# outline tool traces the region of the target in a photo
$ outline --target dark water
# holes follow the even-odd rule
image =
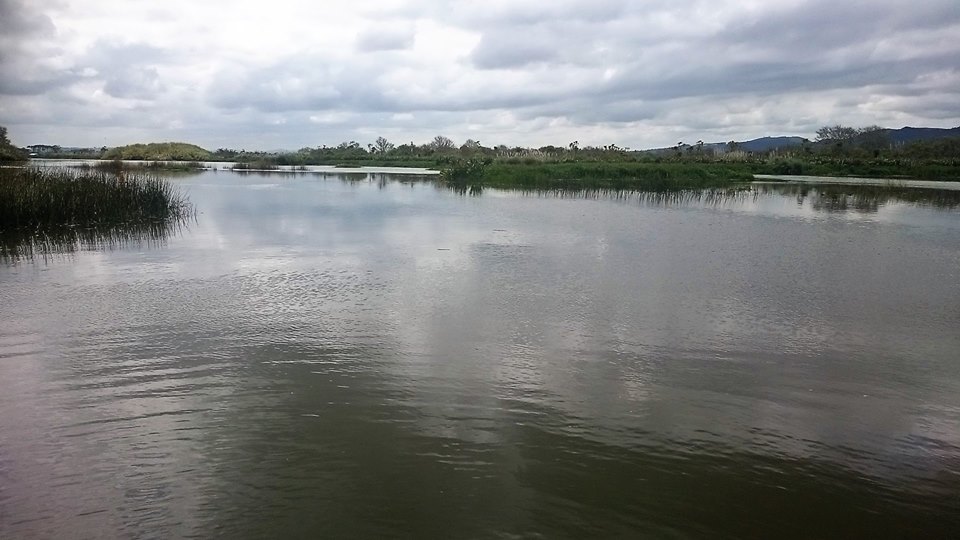
[[[960,212],[951,198],[766,186],[746,192],[673,196],[485,192],[473,197],[419,183],[312,176],[268,176],[210,172],[180,180],[198,210],[197,222],[163,240],[0,264],[0,538],[351,537],[477,538],[956,537],[960,531]]]

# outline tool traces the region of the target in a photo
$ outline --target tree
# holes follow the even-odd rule
[[[441,135],[437,135],[430,144],[431,149],[437,152],[445,152],[451,150],[455,148],[454,142],[450,139]]]
[[[857,137],[857,142],[859,146],[878,155],[880,151],[890,147],[890,140],[886,129],[875,125],[859,129],[859,133]]]
[[[480,142],[472,139],[467,139],[464,143],[460,148],[461,153],[465,155],[473,155],[482,148]]]
[[[817,141],[848,141],[854,139],[858,134],[858,130],[854,128],[840,125],[833,126],[825,126],[817,130]]]
[[[389,142],[385,137],[379,136],[375,141],[373,146],[375,151],[381,154],[385,154],[389,152],[394,149],[394,144]]]
[[[12,145],[8,138],[6,127],[0,125],[0,161],[17,161],[27,159],[28,156],[26,152]]]

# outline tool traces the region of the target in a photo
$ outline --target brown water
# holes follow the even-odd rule
[[[0,538],[349,537],[485,538],[629,537],[704,538],[957,537],[960,527],[960,212],[950,195],[925,196],[803,187],[758,186],[747,192],[691,195],[527,194],[486,190],[479,196],[367,176],[257,175],[209,172],[179,180],[198,209],[197,221],[164,241],[134,242],[0,265]]]

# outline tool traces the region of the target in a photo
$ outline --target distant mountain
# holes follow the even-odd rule
[[[773,150],[798,146],[810,142],[806,138],[795,136],[778,136],[776,137],[764,137],[739,143],[740,149],[752,152],[765,152]]]
[[[960,137],[960,126],[952,128],[918,128],[909,126],[898,129],[889,129],[885,131],[891,143],[898,144],[906,144],[918,141],[933,140],[945,138]]]
[[[915,142],[960,137],[960,127],[950,128],[919,128],[910,126],[897,129],[884,129],[883,132],[886,136],[890,144],[897,145],[909,144]],[[807,143],[812,143],[809,139],[797,136],[772,136],[737,142],[737,148],[744,151],[762,153],[778,149],[785,149],[795,147]],[[730,143],[720,142],[704,143],[700,149],[704,151],[711,151],[722,153],[730,150]],[[669,147],[645,150],[641,152],[656,155],[669,155],[677,152],[677,147]],[[681,148],[685,152],[697,147],[693,145],[683,144]]]
[[[809,142],[806,138],[794,136],[780,136],[776,137],[765,137],[736,143],[736,149],[751,152],[766,152],[777,149],[794,147]],[[724,153],[733,149],[728,142],[716,142],[712,143],[704,143],[698,147],[700,151],[709,152]],[[676,153],[678,147],[669,147],[646,150],[641,152],[656,155],[667,155]],[[697,149],[698,145],[684,144],[679,148],[685,152]]]

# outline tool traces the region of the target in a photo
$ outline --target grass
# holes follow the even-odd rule
[[[139,171],[188,172],[203,170],[205,168],[203,162],[193,161],[124,161],[118,159],[116,160],[100,160],[94,163],[85,163],[72,166],[74,168],[86,171],[99,171],[117,174],[124,172]]]
[[[63,227],[81,227],[153,222],[184,218],[192,212],[192,206],[170,183],[155,176],[133,173],[114,174],[101,171],[82,171],[62,169],[16,168],[0,170],[0,231],[26,230],[31,231]]]
[[[232,170],[239,171],[275,171],[281,168],[274,162],[266,160],[258,160],[249,162],[237,163],[231,167]]]
[[[916,179],[946,181],[960,181],[960,164],[954,160],[932,161],[933,160],[921,161],[906,159],[858,159],[854,158],[840,159],[813,159],[807,160],[792,158],[784,158],[755,164],[750,168],[754,173],[763,174],[825,176],[848,176],[882,178]]]
[[[192,205],[169,182],[151,175],[121,172],[117,174],[100,170],[45,168],[0,168],[0,260],[14,260],[33,257],[37,254],[60,253],[95,247],[110,247],[137,242],[158,243],[193,214]]]
[[[669,191],[727,187],[752,180],[752,174],[747,167],[726,164],[686,163],[596,162],[513,163],[468,161],[451,165],[442,172],[441,181],[451,184],[462,184],[475,186],[513,189],[617,190]]]

